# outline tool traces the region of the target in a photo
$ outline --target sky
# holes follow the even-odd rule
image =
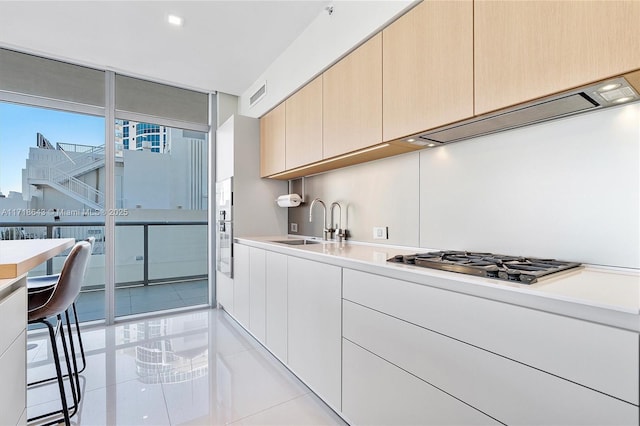
[[[54,146],[57,142],[87,145],[103,145],[105,136],[104,118],[86,115],[0,102],[0,192],[7,196],[10,191],[22,192],[22,170],[29,152],[29,147],[36,147],[37,133],[43,134]]]

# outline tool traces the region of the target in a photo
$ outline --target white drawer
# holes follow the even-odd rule
[[[0,332],[0,354],[1,356],[26,327],[27,317],[26,290],[24,287],[19,287],[0,301],[0,323],[2,326],[2,332]]]
[[[501,355],[638,405],[639,401],[639,338],[637,333],[517,306],[357,271],[343,269],[343,298],[367,306],[395,317]]]
[[[11,346],[0,356],[0,375],[3,384],[0,388],[0,399],[2,406],[0,410],[0,425],[12,425],[19,424],[24,421],[23,417],[26,405],[26,331],[23,330],[18,336]]]
[[[349,340],[443,391],[501,422],[511,425],[603,425],[607,424],[624,425],[637,425],[639,420],[637,406],[603,394],[495,354],[350,302],[343,301],[343,337]],[[344,375],[348,373],[347,363],[343,367]],[[352,417],[345,411],[348,418]]]
[[[488,425],[499,424],[498,422],[471,407],[347,340],[343,340],[343,413],[353,425]]]

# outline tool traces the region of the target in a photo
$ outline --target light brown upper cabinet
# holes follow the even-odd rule
[[[261,176],[263,177],[284,171],[286,166],[285,165],[285,103],[282,103],[260,119],[260,144]]]
[[[388,141],[471,117],[473,113],[473,1],[434,1],[426,0],[383,30],[383,140]]]
[[[322,159],[322,78],[320,75],[286,100],[286,142],[285,165],[287,170],[318,161]]]
[[[330,68],[323,75],[323,158],[329,158],[380,143],[382,139],[382,35],[379,33]]]
[[[640,68],[640,1],[488,1],[476,0],[474,13],[475,49],[475,113],[480,114],[569,89]]]

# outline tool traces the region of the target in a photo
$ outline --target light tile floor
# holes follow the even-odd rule
[[[223,311],[209,309],[157,318],[128,322],[106,327],[86,328],[83,332],[88,367],[80,376],[83,396],[78,413],[72,419],[72,424],[85,425],[299,425],[342,425],[346,424],[302,383]],[[27,352],[29,382],[54,374],[51,348],[44,336],[31,333],[27,342],[35,346]],[[29,390],[27,396],[29,416],[59,408],[57,385],[52,384]]]

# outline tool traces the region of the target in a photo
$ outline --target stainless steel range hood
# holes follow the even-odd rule
[[[406,138],[405,141],[415,145],[432,147],[508,130],[585,112],[640,100],[637,89],[623,76],[602,81],[598,83],[492,113],[479,116],[450,125],[434,129]],[[626,76],[640,80],[640,70]]]

